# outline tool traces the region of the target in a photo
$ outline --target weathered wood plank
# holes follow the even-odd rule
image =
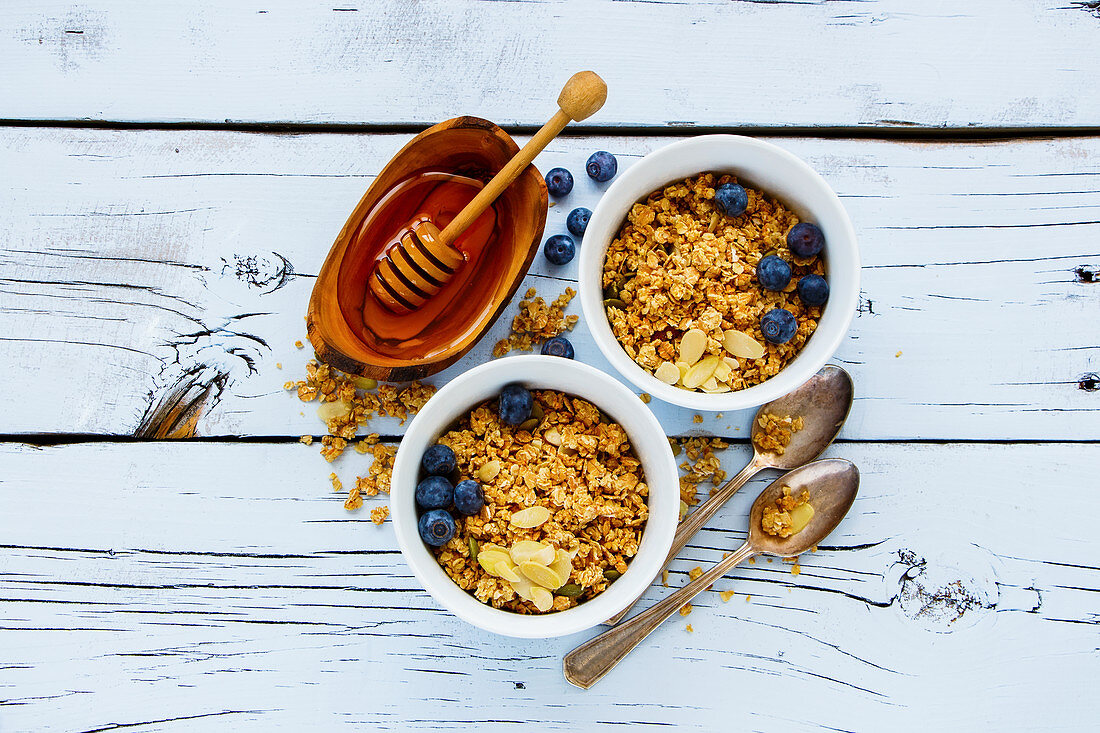
[[[506,124],[540,124],[549,116],[559,86],[573,71],[591,67],[605,76],[611,89],[608,105],[590,124],[613,127],[758,126],[1015,127],[1095,126],[1100,124],[1100,99],[1093,93],[1097,63],[1095,2],[974,0],[964,4],[911,3],[900,0],[782,0],[765,2],[554,0],[521,3],[448,0],[321,3],[200,1],[177,5],[113,0],[85,6],[61,0],[7,0],[0,15],[0,53],[6,73],[0,118],[67,120],[422,124],[468,112]]]
[[[727,603],[705,592],[689,617],[668,622],[619,669],[586,694],[568,687],[561,676],[560,657],[588,634],[547,641],[511,640],[482,633],[444,613],[416,584],[396,551],[392,531],[346,513],[327,486],[328,465],[304,446],[176,443],[98,443],[40,449],[12,444],[0,445],[0,691],[4,730],[89,730],[153,720],[160,731],[216,726],[264,730],[359,725],[382,730],[503,730],[525,720],[553,730],[603,730],[631,720],[692,730],[741,729],[911,730],[915,715],[924,727],[1077,729],[1100,712],[1090,686],[1097,673],[1095,594],[1100,590],[1095,537],[1064,521],[1067,501],[1076,516],[1096,516],[1100,499],[1090,486],[1100,445],[840,445],[830,452],[856,461],[864,479],[852,514],[818,552],[804,557],[798,576],[785,563],[757,561],[715,586],[738,593]],[[689,568],[712,561],[741,541],[743,514],[765,479],[757,479],[674,563],[671,586],[681,585]],[[335,464],[347,483],[368,459],[350,454]],[[737,445],[723,459],[735,470],[748,452]],[[656,586],[650,600],[670,591]]]
[[[299,376],[308,353],[294,349],[314,275],[344,219],[376,171],[407,137],[339,134],[267,135],[213,131],[130,131],[7,129],[0,133],[0,169],[20,172],[0,188],[0,366],[8,385],[0,399],[0,434],[55,432],[133,434],[151,405],[182,392],[207,399],[197,431],[202,435],[292,436],[319,430],[311,410],[282,392],[282,382]],[[1100,437],[1100,404],[1094,375],[1100,368],[1096,326],[1100,256],[1100,138],[952,145],[804,139],[778,141],[820,170],[843,198],[859,233],[864,264],[862,309],[837,359],[855,375],[858,401],[844,434],[851,439],[946,438],[1076,440]],[[559,139],[537,162],[543,169],[562,164],[578,172],[591,150],[610,149],[624,167],[668,141],[650,138]],[[701,429],[737,437],[749,415],[711,416],[699,427],[688,412],[652,403],[669,434]],[[596,205],[600,188],[581,175],[574,193],[549,212],[547,234],[562,231],[569,208]],[[552,297],[575,280],[575,263],[554,269],[538,256],[527,282]],[[501,320],[480,346],[436,381],[488,359],[489,348],[508,328],[510,316]],[[572,336],[580,359],[608,369],[582,324]],[[401,431],[392,420],[371,426],[387,435]]]

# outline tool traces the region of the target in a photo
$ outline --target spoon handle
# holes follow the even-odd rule
[[[666,559],[666,564],[675,558],[688,542],[743,485],[763,468],[754,457],[742,470],[710,495],[708,499],[694,509],[678,527],[669,553]],[[612,626],[618,624],[629,612],[642,596],[639,596],[620,612],[608,619],[605,623]]]
[[[565,679],[575,686],[587,689],[597,682],[665,620],[696,595],[722,577],[731,569],[757,553],[746,541],[742,546],[696,579],[638,615],[579,646],[564,657],[563,667]]]

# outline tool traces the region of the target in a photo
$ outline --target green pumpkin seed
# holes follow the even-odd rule
[[[673,456],[675,457],[679,456],[682,451],[681,445],[675,440],[671,438],[668,438],[668,441],[671,447]]]
[[[583,588],[579,585],[570,583],[562,586],[554,592],[556,595],[574,598],[580,596],[583,592]]]
[[[625,302],[620,299],[616,298],[608,298],[603,301],[605,308],[612,307],[617,308],[623,310],[626,306]]]
[[[531,413],[531,417],[540,421],[541,421],[545,414],[544,408],[538,403],[536,402],[532,404]]]
[[[472,558],[476,558],[478,554],[478,544],[475,538],[471,536],[468,540],[470,556]]]
[[[613,581],[621,577],[621,573],[615,569],[609,568],[604,570],[603,574],[605,578],[610,581]]]
[[[529,432],[533,430],[538,426],[539,422],[538,418],[530,418],[522,423],[517,427],[521,430],[524,430]]]

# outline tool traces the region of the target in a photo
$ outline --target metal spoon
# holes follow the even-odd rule
[[[598,681],[665,620],[701,591],[708,587],[740,563],[759,554],[792,557],[814,547],[833,531],[852,505],[858,489],[859,473],[855,465],[845,459],[826,459],[807,464],[777,479],[758,496],[750,512],[748,538],[742,546],[690,583],[635,617],[581,645],[565,656],[563,668],[566,680],[576,686],[587,689]],[[787,538],[774,537],[764,532],[761,526],[762,511],[780,496],[784,486],[789,486],[795,495],[806,489],[815,512],[808,525],[799,532]]]
[[[801,416],[804,421],[803,429],[794,433],[783,455],[763,452],[754,444],[754,456],[747,466],[718,489],[712,492],[708,499],[694,509],[679,526],[666,562],[673,560],[690,540],[739,489],[760,471],[768,468],[790,470],[816,459],[834,439],[847,418],[853,402],[853,383],[849,374],[840,367],[828,365],[797,389],[759,408],[752,423],[752,438],[760,431],[759,418],[765,414],[794,417]],[[607,621],[607,625],[615,625],[625,617],[642,596],[638,597],[631,604]]]

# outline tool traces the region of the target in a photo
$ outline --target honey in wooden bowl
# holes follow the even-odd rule
[[[488,120],[462,116],[436,125],[412,139],[381,171],[341,230],[317,278],[307,313],[308,334],[320,360],[346,372],[399,382],[428,376],[453,363],[475,344],[514,294],[527,271],[541,239],[547,211],[547,191],[540,172],[529,165],[509,187],[454,243],[465,259],[452,278],[421,308],[399,315],[386,308],[370,290],[368,280],[380,260],[385,258],[410,220],[423,216],[445,226],[519,149],[509,135]]]

